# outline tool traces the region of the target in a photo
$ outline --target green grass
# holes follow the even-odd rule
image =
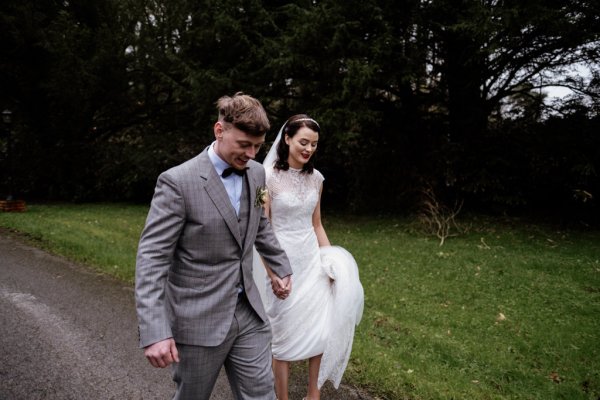
[[[600,232],[568,232],[512,220],[468,218],[469,231],[439,247],[437,239],[419,234],[410,220],[325,215],[324,222],[331,241],[348,249],[357,259],[365,292],[365,313],[356,333],[351,361],[345,375],[345,381],[358,385],[385,399],[600,399]],[[131,282],[133,278],[136,246],[145,218],[147,206],[103,205],[32,205],[25,214],[0,213],[0,225],[25,233],[43,247]]]
[[[148,207],[115,204],[62,205],[29,205],[26,213],[0,213],[0,226],[16,230],[33,239],[38,246],[76,261],[87,264],[98,270],[112,275],[129,282],[133,282],[134,278],[136,250],[141,231],[145,222]]]

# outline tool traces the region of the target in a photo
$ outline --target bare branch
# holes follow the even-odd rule
[[[451,208],[444,205],[438,200],[431,186],[427,186],[420,191],[423,196],[421,206],[421,211],[419,215],[419,220],[426,234],[433,235],[437,237],[440,241],[439,245],[442,246],[448,237],[458,235],[452,231],[462,232],[455,219],[460,212],[463,205],[462,200]]]

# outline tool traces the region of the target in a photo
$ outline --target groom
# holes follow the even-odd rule
[[[137,254],[135,291],[141,348],[152,366],[163,368],[173,363],[173,376],[177,389],[174,399],[209,399],[221,368],[225,366],[234,398],[274,400],[270,345],[271,337],[270,326],[252,275],[253,245],[276,275],[273,290],[279,298],[286,298],[291,289],[291,270],[288,259],[274,235],[262,208],[265,177],[263,166],[253,160],[264,141],[270,123],[260,101],[238,92],[233,97],[225,96],[217,101],[219,116],[214,128],[215,141],[196,157],[161,174],[158,179],[145,227],[142,233]]]

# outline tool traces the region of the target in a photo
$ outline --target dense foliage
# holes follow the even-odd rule
[[[447,1],[323,0],[278,2],[250,0],[134,0],[60,1],[4,0],[0,6],[0,37],[3,57],[0,66],[0,107],[13,111],[13,124],[3,131],[0,192],[39,199],[149,201],[157,173],[196,154],[211,141],[215,99],[240,90],[258,97],[268,110],[274,127],[267,140],[273,139],[280,124],[293,113],[307,112],[324,127],[317,164],[327,178],[324,205],[366,212],[417,210],[423,190],[432,190],[444,203],[464,202],[464,208],[498,212],[542,210],[563,216],[566,221],[591,223],[599,218],[600,173],[600,7],[596,1]],[[543,89],[554,84],[573,89],[572,95],[559,102],[547,101]]]

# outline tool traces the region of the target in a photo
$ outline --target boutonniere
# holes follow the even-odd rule
[[[267,199],[268,193],[268,189],[267,191],[266,187],[260,187],[260,186],[256,188],[256,197],[254,205],[256,207],[262,207],[265,203]]]

